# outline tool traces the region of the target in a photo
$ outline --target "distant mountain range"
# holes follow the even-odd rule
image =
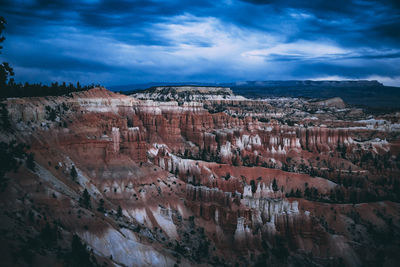
[[[119,91],[127,93],[156,86],[181,86],[185,85],[204,86],[217,86],[230,87],[234,93],[251,98],[274,97],[279,97],[283,96],[290,97],[323,98],[341,97],[346,103],[363,106],[376,109],[400,109],[400,87],[385,86],[381,83],[375,80],[347,80],[343,81],[325,80],[320,81],[308,80],[288,80],[286,81],[252,81],[225,83],[199,83],[195,82],[185,83],[153,83],[113,86],[108,88],[113,91]]]

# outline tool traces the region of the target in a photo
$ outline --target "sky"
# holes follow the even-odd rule
[[[386,85],[400,86],[400,0],[342,0],[328,1],[324,0],[308,1],[284,0],[200,0],[192,1],[170,0],[166,1],[158,0],[141,1],[120,0],[0,0],[0,14],[7,20],[1,60],[10,63],[16,73],[15,78],[18,82],[38,82],[47,83],[59,81],[102,84],[107,86],[155,82],[233,82],[237,81],[311,79],[318,80],[367,79],[378,80]]]

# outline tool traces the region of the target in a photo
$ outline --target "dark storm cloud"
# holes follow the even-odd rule
[[[241,0],[245,2],[258,5],[275,5],[283,7],[312,10],[316,11],[320,13],[335,13],[354,14],[360,12],[359,8],[373,7],[377,5],[381,4],[390,8],[400,9],[399,1],[395,0],[338,0],[334,1],[318,0],[308,1],[286,0]]]
[[[400,19],[396,19],[398,20],[395,20],[372,27],[371,30],[372,34],[375,35],[378,40],[381,41],[393,43],[393,45],[399,45],[400,41]]]
[[[265,60],[274,62],[275,61],[295,61],[299,62],[310,61],[314,62],[323,61],[328,61],[331,63],[344,60],[357,59],[396,59],[400,58],[400,52],[389,52],[387,53],[381,53],[373,54],[369,53],[359,54],[351,54],[353,53],[345,54],[340,54],[336,55],[334,54],[326,56],[322,56],[312,57],[311,60],[303,56],[290,55],[270,54],[267,56],[265,56]]]
[[[72,81],[76,72],[81,79],[84,72],[100,73],[89,77],[100,82],[113,83],[130,83],[144,79],[170,81],[196,79],[203,81],[279,78],[313,78],[333,76],[348,78],[387,77],[400,81],[400,72],[396,66],[400,63],[400,32],[400,3],[396,0],[339,0],[333,1],[257,0],[193,1],[173,0],[169,1],[155,0],[144,1],[114,0],[0,0],[0,14],[7,19],[6,40],[3,57],[16,67],[23,68],[26,74],[30,68],[43,70],[43,82],[62,77]],[[17,74],[17,80],[31,79],[29,75],[24,77]]]
[[[17,61],[19,66],[25,68],[37,68],[45,70],[54,71],[82,71],[101,72],[108,71],[111,69],[118,70],[118,67],[106,64],[107,63],[100,62],[94,59],[83,59],[76,57],[61,54],[59,51],[50,48],[46,46],[46,52],[44,53],[41,51],[33,50],[28,54],[31,55],[27,58],[25,54],[19,53],[17,49],[9,51],[13,56],[13,58]],[[32,58],[36,59],[38,60],[33,61]],[[120,70],[123,68],[119,68]]]
[[[369,41],[373,40],[380,41],[379,38],[385,38],[386,41],[391,41],[398,42],[400,38],[400,1],[396,0],[383,0],[379,1],[371,0],[358,1],[354,0],[339,0],[333,1],[317,0],[313,1],[277,0],[242,0],[244,2],[259,6],[269,6],[277,8],[291,8],[303,12],[308,12],[316,17],[303,25],[306,29],[310,29],[310,33],[318,35],[324,34],[333,36],[339,34],[339,38],[347,32],[358,34],[355,30],[362,30],[364,35],[364,41]],[[308,34],[308,30],[302,33]],[[346,37],[343,41],[349,41]]]
[[[393,69],[389,69],[385,68],[386,63],[371,62],[367,65],[362,65],[352,66],[331,64],[325,63],[311,62],[309,63],[299,64],[295,66],[291,72],[292,75],[300,77],[304,77],[306,75],[312,75],[317,77],[323,75],[334,76],[340,73],[344,77],[353,77],[356,79],[361,79],[366,76],[375,76],[393,78],[398,76],[399,72]]]

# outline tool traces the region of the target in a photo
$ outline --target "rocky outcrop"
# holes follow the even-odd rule
[[[353,266],[374,263],[375,259],[360,258],[360,248],[370,251],[382,247],[393,249],[399,246],[372,242],[376,233],[397,235],[398,204],[386,199],[396,200],[399,148],[396,132],[396,116],[373,120],[365,118],[354,121],[332,120],[333,112],[349,112],[338,99],[315,103],[295,99],[251,100],[235,96],[226,88],[172,88],[168,87],[140,93],[142,99],[116,94],[100,88],[67,96],[57,97],[6,100],[16,139],[28,143],[42,166],[36,170],[25,170],[21,177],[38,176],[47,186],[44,194],[39,183],[32,187],[14,184],[13,191],[27,190],[38,199],[64,195],[60,200],[69,210],[84,209],[87,214],[80,226],[81,211],[73,216],[59,217],[74,231],[102,258],[112,258],[113,263],[121,265],[172,265],[179,260],[183,265],[200,264],[219,265],[222,258],[227,265],[249,266],[258,262],[273,265],[285,263],[305,265],[310,264],[318,265],[339,264]],[[85,187],[93,202],[91,207],[85,204],[81,196]],[[161,97],[171,97],[170,101],[156,101]],[[91,218],[102,218],[94,223]],[[78,171],[73,175],[72,166]]]
[[[311,103],[319,107],[337,108],[342,109],[346,107],[346,106],[343,100],[339,97],[334,97],[336,98],[332,98],[324,100],[313,102]]]

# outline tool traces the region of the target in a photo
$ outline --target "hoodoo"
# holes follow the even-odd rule
[[[112,266],[268,266],[294,265],[299,266],[372,266],[378,264],[393,266],[397,263],[400,236],[399,161],[399,114],[372,115],[346,104],[339,98],[320,100],[293,98],[250,99],[234,94],[229,88],[217,87],[153,87],[128,96],[97,88],[67,96],[8,99],[3,101],[11,127],[0,134],[2,142],[19,164],[17,169],[5,172],[7,183],[0,195],[2,208],[0,223],[3,234],[0,238],[7,265],[12,263],[14,255],[30,255],[32,264],[55,265],[70,255],[70,244],[77,238],[87,246],[91,261]],[[19,155],[14,144],[25,144],[26,148]],[[35,246],[25,247],[26,242],[33,242]]]

